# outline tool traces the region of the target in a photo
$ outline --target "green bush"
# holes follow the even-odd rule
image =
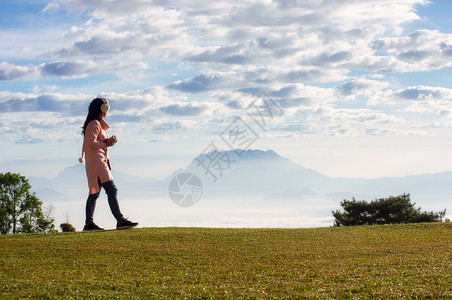
[[[410,223],[433,222],[441,222],[445,215],[446,210],[437,213],[431,212],[422,212],[414,207],[415,203],[411,203],[409,194],[404,194],[396,197],[391,196],[387,198],[381,198],[370,202],[362,201],[357,201],[352,197],[352,201],[344,200],[341,203],[344,212],[337,210],[332,212],[335,219],[335,226],[371,225]]]
[[[76,232],[76,230],[73,226],[72,224],[66,223],[62,223],[61,225],[60,223],[60,227],[62,231],[63,232]]]

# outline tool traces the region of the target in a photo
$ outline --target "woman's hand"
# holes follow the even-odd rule
[[[116,136],[113,136],[111,137],[107,139],[106,139],[105,143],[107,144],[107,147],[110,147],[114,145],[114,143],[115,145],[117,141]]]

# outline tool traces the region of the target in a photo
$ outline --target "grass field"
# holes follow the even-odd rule
[[[106,298],[137,299],[164,298],[254,298],[339,298],[343,299],[390,298],[417,298],[452,299],[452,223],[303,229],[223,229],[201,228],[149,228],[103,232],[13,235],[0,236],[0,298]]]

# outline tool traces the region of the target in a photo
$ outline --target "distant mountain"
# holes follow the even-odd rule
[[[208,188],[214,190],[217,196],[228,197],[240,196],[262,197],[264,198],[281,193],[286,193],[289,191],[296,193],[300,192],[300,195],[311,194],[323,184],[329,182],[330,178],[313,170],[307,169],[294,163],[288,159],[280,156],[272,150],[265,151],[255,150],[244,150],[239,157],[237,151],[215,152],[199,156],[188,166],[186,170],[195,174],[205,183]]]
[[[316,202],[321,203],[339,204],[341,200],[354,198],[359,199],[372,200],[376,198],[400,195],[404,193],[410,193],[412,201],[424,209],[435,210],[441,210],[448,207],[452,213],[452,172],[448,172],[401,177],[369,179],[353,178],[331,178],[313,170],[308,169],[280,156],[272,150],[265,151],[257,150],[233,150],[222,152],[214,152],[196,157],[184,171],[196,174],[202,181],[205,186],[206,194],[211,200],[227,198],[231,201],[248,197],[257,198],[255,204],[268,205],[291,205],[305,202],[311,204]]]
[[[118,186],[121,201],[145,199],[149,204],[163,198],[172,205],[169,199],[168,188],[170,181],[178,174],[186,172],[195,174],[202,181],[203,189],[201,201],[205,204],[239,210],[269,209],[273,211],[282,208],[286,210],[302,211],[304,215],[331,218],[331,210],[339,208],[340,203],[343,199],[372,200],[376,198],[400,195],[404,193],[410,193],[412,201],[424,210],[440,211],[447,208],[449,216],[452,212],[452,172],[448,172],[401,177],[369,179],[353,178],[332,178],[297,164],[271,150],[236,150],[220,152],[215,151],[204,155],[199,155],[185,168],[178,169],[170,176],[164,180],[152,180],[113,171],[113,175]],[[47,202],[77,201],[77,203],[84,203],[88,191],[84,166],[79,164],[64,169],[54,179],[31,177],[30,183],[40,199]]]
[[[81,164],[77,164],[72,166],[64,168],[55,178],[32,177],[28,178],[33,190],[41,199],[50,202],[85,200],[88,194],[88,186],[86,176],[85,166]],[[162,188],[162,181],[146,179],[136,176],[127,174],[113,170],[112,172],[114,179],[118,186],[119,191],[121,195],[128,196],[135,198],[143,195],[143,191],[150,193],[155,192],[155,187]]]

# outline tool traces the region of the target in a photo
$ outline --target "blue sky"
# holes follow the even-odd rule
[[[259,138],[250,148],[272,149],[297,163],[335,177],[362,177],[401,176],[452,170],[452,121],[452,24],[449,20],[452,2],[416,0],[334,1],[192,1],[98,0],[8,1],[0,2],[0,119],[0,172],[15,171],[27,176],[53,177],[63,168],[77,163],[82,141],[80,131],[90,100],[99,95],[110,100],[112,109],[107,119],[120,142],[110,151],[116,169],[141,176],[160,179],[187,165],[227,128],[238,115],[251,124],[244,110],[265,91],[285,113],[271,120],[267,131],[257,131]]]

